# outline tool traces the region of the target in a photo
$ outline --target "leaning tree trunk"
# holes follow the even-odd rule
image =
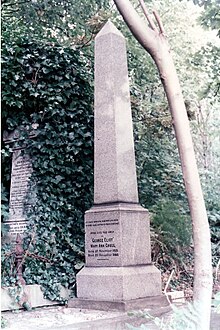
[[[168,101],[172,117],[181,163],[185,186],[191,215],[193,230],[194,252],[194,302],[198,302],[199,314],[197,329],[204,330],[209,329],[210,321],[212,286],[211,246],[209,225],[203,196],[196,161],[190,129],[186,109],[179,81],[168,43],[165,38],[163,26],[157,13],[153,12],[160,31],[158,31],[156,25],[149,15],[145,6],[142,0],[139,1],[150,26],[149,28],[139,16],[128,0],[114,0],[118,9],[132,33],[139,42],[152,57],[156,64],[161,78]]]

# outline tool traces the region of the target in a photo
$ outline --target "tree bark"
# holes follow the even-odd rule
[[[145,14],[151,27],[150,29],[139,16],[128,0],[113,0],[133,35],[151,56],[155,62],[161,78],[169,105],[172,117],[181,163],[185,186],[191,215],[193,231],[194,253],[194,289],[193,296],[194,302],[197,302],[199,311],[199,317],[197,329],[206,330],[210,328],[211,297],[212,293],[212,272],[211,245],[209,225],[196,161],[187,113],[179,81],[168,43],[163,33],[162,25],[157,15],[154,15],[161,31],[156,31],[149,20],[145,12]]]

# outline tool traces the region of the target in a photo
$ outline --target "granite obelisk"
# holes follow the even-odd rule
[[[104,309],[104,305],[111,309],[111,303],[114,308],[125,309],[136,307],[138,301],[161,296],[161,278],[159,270],[151,264],[150,231],[148,211],[139,205],[136,172],[132,122],[127,65],[126,44],[123,36],[109,20],[95,38],[95,151],[94,156],[95,160],[94,169],[94,206],[85,213],[85,243],[86,265],[77,275],[77,288],[78,306]]]

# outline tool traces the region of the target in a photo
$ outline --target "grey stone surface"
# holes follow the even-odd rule
[[[135,162],[132,123],[127,66],[126,46],[124,37],[115,27],[111,22],[108,22],[96,37],[95,44],[95,146],[94,187],[94,204],[115,202],[119,201],[126,202],[138,202],[138,197]]]
[[[109,301],[117,301],[130,300],[161,295],[161,279],[159,270],[154,265],[144,265],[138,266],[116,267],[84,267],[77,275],[77,297],[80,298],[92,300]]]
[[[88,309],[88,310],[80,308],[69,308],[61,306],[57,307],[37,308],[30,311],[7,312],[3,312],[2,316],[8,323],[5,329],[12,330],[68,330],[75,329],[79,330],[83,329],[98,330],[121,330],[128,329],[128,324],[139,328],[141,325],[145,325],[146,329],[154,330],[159,329],[151,319],[141,317],[139,313],[131,315],[126,312],[114,312],[100,311]],[[166,323],[172,318],[172,313],[169,306],[164,307],[160,307],[144,310],[154,317],[158,317]],[[219,330],[220,318],[220,314],[215,313],[212,309],[210,330]]]
[[[15,237],[17,233],[22,234],[26,228],[27,224],[26,212],[28,205],[26,200],[28,189],[29,180],[32,172],[32,166],[30,158],[26,155],[23,154],[21,149],[15,149],[13,152],[12,164],[11,179],[10,195],[9,214],[9,219],[4,223],[9,224],[10,228],[10,235]]]
[[[32,172],[32,167],[30,158],[26,155],[22,155],[22,150],[14,150],[13,154],[12,165],[11,179],[10,198],[10,209],[9,211],[10,215],[9,220],[25,220],[25,201],[27,193],[28,187],[28,183],[30,176]]]
[[[27,216],[26,216],[28,208],[35,204],[36,198],[35,192],[33,188],[29,192],[29,180],[31,176],[33,170],[32,166],[32,162],[29,156],[24,153],[25,147],[22,142],[22,135],[25,131],[29,136],[29,138],[33,138],[37,135],[36,131],[38,124],[32,124],[32,130],[28,131],[26,126],[21,125],[15,130],[10,132],[6,131],[3,132],[3,141],[11,147],[13,151],[12,163],[11,180],[10,192],[9,215],[9,219],[3,222],[9,225],[9,238],[15,239],[18,232],[21,236],[27,227]],[[27,197],[27,192],[28,194],[28,200]]]
[[[125,39],[110,21],[108,22],[96,37],[95,44],[95,153],[94,176],[94,206],[85,213],[85,243],[86,266],[77,275],[77,297],[83,302],[85,309],[88,301],[92,301],[89,308],[96,304],[105,309],[106,302],[115,303],[119,309],[128,307],[128,301],[132,301],[162,295],[160,272],[151,263],[150,230],[148,211],[138,204],[138,196],[131,111],[130,104]],[[140,308],[137,303],[136,308]]]
[[[86,262],[87,266],[117,266],[140,265],[151,263],[151,254],[149,226],[149,219],[147,210],[137,204],[117,203],[98,207],[96,206],[85,213],[85,226],[86,230],[85,239],[85,243]]]
[[[44,298],[44,294],[42,290],[41,289],[40,285],[34,284],[30,285],[24,285],[22,288],[22,292],[20,287],[5,287],[1,288],[1,311],[16,310],[23,308],[22,303],[27,301],[32,308],[42,306],[57,305],[60,303],[56,301],[52,301],[48,299]],[[63,298],[64,299],[68,299],[70,294],[70,291],[60,285],[61,290],[60,294]],[[15,300],[14,296],[10,295],[10,291],[12,291],[12,290],[16,293],[16,297],[20,295],[20,303],[15,302]]]
[[[157,310],[159,308],[164,308],[170,307],[169,303],[164,295],[159,295],[161,296],[156,296],[148,298],[148,297],[129,300],[115,301],[104,301],[96,300],[82,299],[76,298],[78,299],[71,298],[68,302],[68,307],[73,308],[77,308],[97,310],[108,311],[120,311],[125,312],[150,309],[153,311]]]

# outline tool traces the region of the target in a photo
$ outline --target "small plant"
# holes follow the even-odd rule
[[[180,202],[175,201],[175,202],[167,198],[163,198],[151,209],[152,213],[152,225],[156,234],[157,234],[159,239],[170,253],[172,256],[179,257],[182,253],[182,248],[189,245],[192,237],[191,230],[190,220],[188,215],[187,215]]]
[[[1,328],[6,328],[8,324],[8,322],[2,315],[1,317]]]
[[[219,292],[215,294],[213,301],[213,305],[215,309],[215,312],[219,314],[220,314],[220,292]]]
[[[17,285],[8,289],[9,296],[13,299],[13,304],[15,307],[16,310],[17,308],[17,306],[23,307],[25,310],[29,311],[31,310],[31,306],[29,302],[28,303],[28,298],[26,292],[25,294],[24,287],[20,284]]]
[[[135,312],[129,314],[131,315],[151,320],[159,329],[164,330],[194,330],[198,329],[197,325],[199,318],[199,306],[197,303],[191,304],[193,303],[189,303],[184,307],[177,308],[175,305],[171,305],[172,310],[172,314],[170,314],[165,318],[154,317],[149,313],[145,311],[141,312]],[[127,324],[128,329],[137,330],[141,329],[150,330],[150,326],[146,324],[143,324],[139,327],[135,327],[129,324]]]

